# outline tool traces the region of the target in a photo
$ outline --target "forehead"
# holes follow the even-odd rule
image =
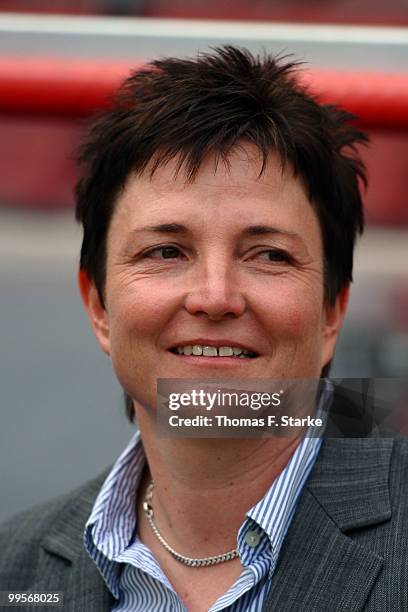
[[[108,234],[108,245],[132,229],[164,223],[181,223],[188,226],[192,232],[219,231],[227,235],[247,225],[278,225],[285,231],[295,231],[315,239],[320,235],[318,219],[301,180],[294,176],[292,168],[288,165],[284,168],[279,157],[274,154],[270,155],[263,173],[261,175],[262,161],[260,151],[255,146],[247,145],[234,148],[226,161],[218,160],[213,156],[208,156],[201,165],[193,180],[188,181],[183,168],[178,171],[178,161],[174,160],[158,168],[151,177],[148,169],[141,175],[131,175],[116,202]]]

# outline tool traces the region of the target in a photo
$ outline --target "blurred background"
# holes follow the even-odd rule
[[[121,392],[104,355],[99,351],[82,309],[75,281],[81,235],[74,222],[72,189],[78,175],[72,158],[92,115],[131,68],[162,55],[193,55],[218,44],[233,43],[258,51],[292,53],[311,69],[313,87],[325,100],[339,102],[360,116],[359,122],[369,133],[372,145],[362,153],[368,168],[369,186],[365,198],[368,228],[358,247],[350,309],[335,359],[333,377],[407,377],[408,369],[408,5],[406,0],[245,0],[57,0],[0,0],[0,371],[1,401],[0,452],[0,520],[50,496],[61,494],[99,473],[116,458],[134,430],[125,419]]]

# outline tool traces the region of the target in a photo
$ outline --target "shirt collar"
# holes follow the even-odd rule
[[[85,533],[91,533],[94,544],[108,559],[115,560],[129,544],[133,536],[136,525],[136,497],[143,471],[146,463],[146,459],[139,430],[133,436],[125,449],[115,463],[110,473],[104,483],[97,497],[91,514],[86,524]]]
[[[253,506],[247,513],[247,517],[254,522],[244,523],[239,532],[238,541],[243,546],[247,532],[259,526],[269,538],[274,559],[277,560],[285,536],[291,521],[304,486],[314,465],[321,447],[324,430],[327,424],[328,414],[333,398],[333,384],[327,379],[322,379],[319,391],[317,408],[313,418],[322,420],[323,426],[319,427],[311,425],[286,466],[274,481],[262,499]]]

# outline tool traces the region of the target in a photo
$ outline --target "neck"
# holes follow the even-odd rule
[[[169,538],[174,548],[188,556],[200,557],[212,555],[235,548],[237,533],[245,518],[246,512],[261,499],[276,478],[287,464],[300,441],[300,436],[296,437],[253,439],[182,439],[156,438],[154,425],[144,411],[138,410],[137,415],[150,471],[143,484],[138,499],[141,504],[150,478],[155,481],[153,500],[155,519],[163,536]]]

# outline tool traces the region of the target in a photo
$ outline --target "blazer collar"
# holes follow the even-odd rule
[[[111,468],[109,468],[105,473],[83,486],[74,493],[62,500],[56,519],[42,543],[42,547],[48,553],[45,566],[39,565],[39,581],[30,587],[31,592],[50,591],[50,582],[54,585],[52,590],[59,590],[64,592],[64,599],[63,608],[68,612],[109,612],[112,608],[114,599],[104,582],[102,577],[94,563],[86,552],[83,542],[83,536],[85,524],[91,512],[96,497]]]
[[[319,502],[329,517],[334,521],[341,531],[346,532],[359,528],[380,523],[391,518],[391,510],[388,479],[391,454],[393,446],[393,438],[365,438],[337,439],[333,438],[324,440],[317,460],[306,487]]]
[[[110,468],[102,474],[79,488],[74,494],[70,494],[67,502],[63,507],[52,527],[42,543],[44,549],[53,554],[61,557],[73,563],[84,550],[83,536],[85,524],[91,513],[94,502],[99,491],[110,470]]]
[[[392,439],[343,439],[324,439],[320,453],[305,489],[284,543],[265,606],[265,612],[314,612],[318,610],[346,610],[350,612],[361,612],[383,564],[381,557],[348,536],[352,530],[381,523],[389,519],[391,515],[388,486],[388,473],[393,443]]]
[[[356,379],[357,388],[352,390],[352,381],[348,381],[348,388],[335,387],[333,402],[330,409],[329,419],[322,447],[314,468],[307,483],[307,488],[319,502],[331,518],[343,532],[366,526],[373,525],[389,519],[391,515],[388,482],[389,467],[394,440],[390,437],[380,437],[381,411],[375,407],[368,389],[363,389],[365,380]]]

